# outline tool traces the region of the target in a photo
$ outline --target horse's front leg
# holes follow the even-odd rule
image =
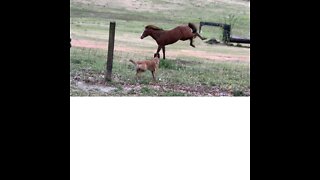
[[[162,47],[163,55],[163,59],[165,59],[165,46]]]
[[[191,46],[195,48],[195,46],[193,44],[193,38],[190,38],[190,46]]]
[[[161,46],[158,46],[157,52],[154,54],[154,57],[158,57],[160,60],[160,54],[159,53],[161,49]]]

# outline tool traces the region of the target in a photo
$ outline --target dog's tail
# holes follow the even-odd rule
[[[135,65],[136,65],[136,61],[135,63],[134,61],[130,59],[129,61],[131,62]]]

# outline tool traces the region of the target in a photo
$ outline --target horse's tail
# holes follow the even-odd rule
[[[192,23],[188,23],[188,26],[192,29],[192,33],[197,33],[197,29],[195,25]]]
[[[201,34],[197,33],[197,29],[195,25],[192,23],[188,23],[188,26],[192,29],[192,33],[196,35],[195,38],[197,36],[202,40],[208,39],[206,38],[205,38],[199,35]]]

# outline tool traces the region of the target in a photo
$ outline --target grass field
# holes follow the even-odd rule
[[[70,50],[70,96],[250,96],[250,48],[243,47],[208,44],[198,38],[194,42],[196,48],[189,47],[189,41],[180,41],[166,47],[166,60],[161,60],[157,83],[152,82],[152,77],[150,72],[143,73],[141,81],[136,81],[134,68],[128,59],[139,60],[150,59],[157,48],[156,42],[150,37],[141,40],[140,36],[146,25],[153,24],[164,29],[171,29],[179,25],[191,22],[198,26],[200,21],[219,22],[232,22],[233,20],[227,17],[235,17],[236,21],[231,33],[238,36],[250,37],[250,6],[248,1],[236,0],[206,0],[175,0],[171,1],[161,0],[126,0],[122,1],[100,0],[71,0],[70,7],[71,32],[73,46]],[[109,25],[110,21],[116,21],[115,51],[113,63],[113,81],[104,83],[104,72],[106,63]],[[203,37],[221,39],[221,29],[203,26],[201,34]]]

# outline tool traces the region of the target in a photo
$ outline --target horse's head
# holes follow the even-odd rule
[[[146,26],[144,31],[141,36],[141,40],[142,39],[152,34],[154,30],[164,30],[156,26],[152,25],[147,25],[149,26]]]
[[[151,30],[146,28],[142,34],[140,38],[142,39],[150,35],[151,34]]]

